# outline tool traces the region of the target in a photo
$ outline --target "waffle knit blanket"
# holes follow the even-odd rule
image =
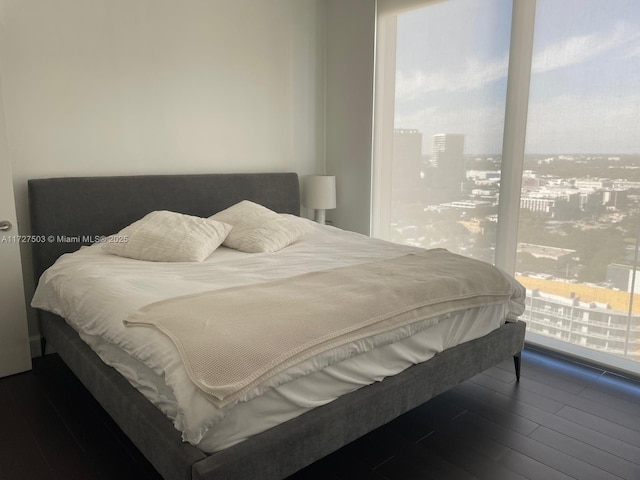
[[[513,291],[512,285],[499,270],[488,264],[437,249],[375,262],[314,272],[271,282],[212,291],[169,299],[145,306],[125,320],[125,325],[154,327],[165,333],[177,347],[190,378],[216,406],[221,407],[244,400],[278,384],[278,376],[285,378],[281,383],[292,379],[280,374],[312,358],[312,369],[316,370],[377,347],[403,338],[435,324],[437,316],[450,312],[509,301]]]

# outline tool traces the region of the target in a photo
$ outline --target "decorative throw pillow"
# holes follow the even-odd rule
[[[244,200],[208,218],[232,225],[232,230],[223,242],[225,246],[245,252],[251,253],[268,252],[275,252],[296,241],[304,232],[298,228],[287,218],[263,206],[250,201]]]
[[[211,254],[223,241],[231,229],[231,225],[208,219],[167,211],[155,211],[126,227],[117,234],[107,238],[102,248],[106,252],[120,256],[141,260],[164,262],[201,262]]]

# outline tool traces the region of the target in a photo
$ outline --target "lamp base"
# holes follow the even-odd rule
[[[326,210],[324,209],[316,209],[315,212],[314,217],[314,221],[321,224],[325,224],[326,222]]]

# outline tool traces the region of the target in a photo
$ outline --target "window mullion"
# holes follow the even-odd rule
[[[496,235],[495,265],[510,273],[515,272],[521,186],[521,182],[523,170],[532,58],[536,0],[514,0],[513,5],[507,89],[504,126],[498,218],[499,218]]]
[[[378,20],[376,51],[376,69],[374,109],[374,138],[372,178],[372,213],[371,226],[373,236],[386,239],[390,239],[390,207],[392,200],[392,191],[391,187],[392,171],[393,145],[395,94],[396,47],[397,31],[397,18],[394,14]]]

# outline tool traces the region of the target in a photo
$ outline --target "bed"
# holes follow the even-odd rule
[[[64,319],[48,311],[38,310],[44,350],[57,352],[75,374],[165,479],[231,479],[246,478],[279,479],[291,474],[478,373],[513,356],[518,376],[520,352],[524,343],[524,323],[511,319],[482,336],[439,352],[427,361],[413,365],[396,374],[342,395],[338,398],[230,445],[217,444],[209,448],[200,448],[185,441],[170,419],[115,369],[107,365]],[[28,181],[32,235],[44,241],[33,243],[34,272],[37,279],[63,254],[73,252],[103,236],[113,234],[152,211],[168,210],[205,218],[247,199],[284,215],[298,216],[300,211],[298,177],[292,173],[248,174],[175,175],[38,179]]]

